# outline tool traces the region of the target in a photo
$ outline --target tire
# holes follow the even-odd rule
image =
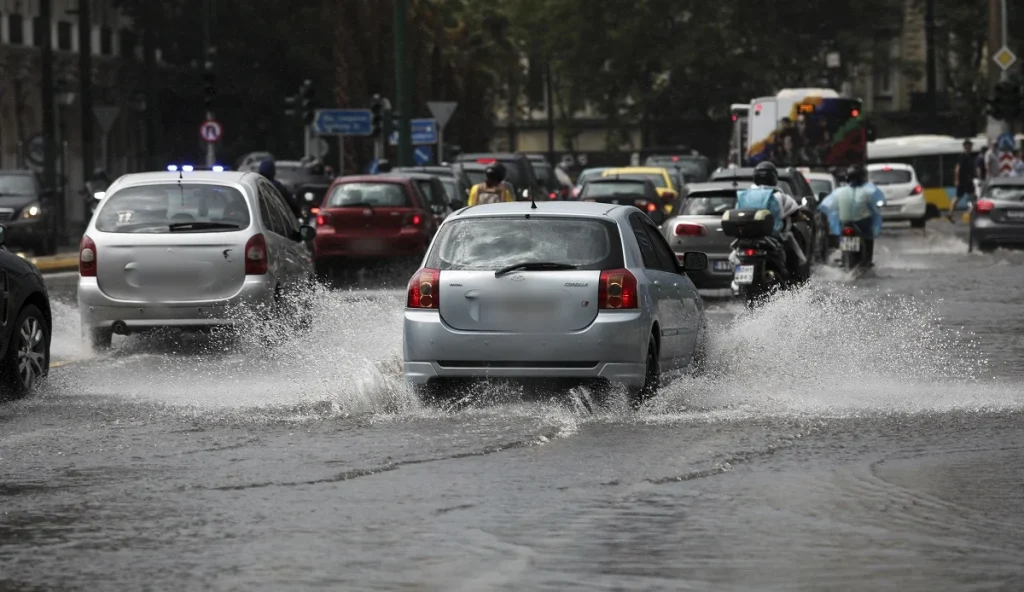
[[[87,329],[87,338],[93,350],[98,351],[109,349],[111,347],[113,332],[111,328],[106,328],[100,327],[98,328],[91,328]]]
[[[660,387],[661,373],[656,340],[652,334],[649,340],[647,352],[645,360],[645,378],[644,385],[638,388],[632,388],[628,392],[630,406],[635,410],[639,409],[646,402],[656,395]]]
[[[931,219],[940,218],[941,214],[937,207],[933,204],[927,204],[925,218],[927,219]]]
[[[925,229],[927,221],[927,216],[918,219],[909,221],[911,228],[920,229]]]
[[[35,306],[30,304],[22,308],[14,325],[13,331],[6,355],[0,363],[0,397],[6,396],[16,398],[29,394],[48,374],[50,360],[49,355],[51,329],[41,311]]]
[[[447,388],[447,384],[441,380],[436,379],[424,384],[414,384],[413,389],[414,393],[425,406],[439,406],[453,398],[451,391]]]

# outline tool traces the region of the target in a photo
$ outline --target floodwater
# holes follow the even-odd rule
[[[714,334],[708,375],[675,381],[639,413],[617,400],[590,412],[585,389],[555,400],[534,400],[509,391],[481,391],[457,411],[422,407],[400,380],[402,290],[380,288],[323,294],[312,333],[300,337],[246,334],[240,338],[117,337],[111,353],[94,356],[79,343],[73,277],[52,277],[56,316],[54,355],[61,362],[44,393],[0,407],[0,589],[535,590],[1024,589],[1024,369],[1024,252],[969,253],[960,234],[938,221],[926,233],[894,228],[876,246],[876,271],[855,281],[825,268],[810,287],[750,314],[730,301],[708,301]]]

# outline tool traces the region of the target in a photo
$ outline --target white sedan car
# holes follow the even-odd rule
[[[259,174],[243,172],[163,172],[124,175],[109,187],[87,229],[80,246],[78,298],[82,329],[95,348],[109,347],[113,335],[163,327],[194,329],[233,324],[234,306],[273,305],[313,278],[313,264],[305,243],[315,237],[315,228],[300,226],[276,187]]]
[[[880,163],[867,165],[868,180],[875,184],[885,196],[886,200],[880,207],[883,220],[887,222],[898,221],[909,221],[913,228],[924,228],[927,220],[927,205],[925,201],[923,189],[917,178],[914,168],[910,165],[898,163]]]

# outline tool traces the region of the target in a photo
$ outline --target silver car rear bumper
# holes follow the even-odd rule
[[[99,286],[96,278],[79,278],[78,300],[82,329],[110,327],[122,321],[129,330],[138,330],[165,327],[198,328],[233,325],[241,309],[250,309],[258,304],[269,305],[274,301],[274,280],[269,276],[247,276],[240,290],[229,298],[210,301],[180,302],[151,302],[115,300],[106,295]]]
[[[424,384],[434,378],[505,378],[518,379],[541,378],[602,379],[635,387],[643,386],[645,374],[645,358],[650,326],[641,312],[601,312],[590,326],[580,331],[555,334],[537,334],[460,331],[447,326],[436,311],[406,310],[404,324],[404,375],[413,384]]]

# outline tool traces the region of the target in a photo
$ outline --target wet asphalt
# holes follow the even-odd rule
[[[504,390],[483,391],[459,411],[425,408],[411,396],[400,377],[402,290],[378,283],[321,295],[312,332],[294,336],[250,332],[234,337],[159,335],[116,338],[112,352],[95,356],[79,340],[73,275],[49,276],[55,315],[52,378],[43,393],[0,406],[0,590],[782,590],[1024,590],[1024,264],[1022,252],[968,253],[961,228],[942,220],[923,232],[889,228],[876,248],[877,269],[855,282],[831,269],[820,269],[812,286],[750,314],[729,300],[708,300],[714,332],[710,373],[673,382],[647,409],[632,413],[618,398],[592,412],[583,389],[542,401]]]

